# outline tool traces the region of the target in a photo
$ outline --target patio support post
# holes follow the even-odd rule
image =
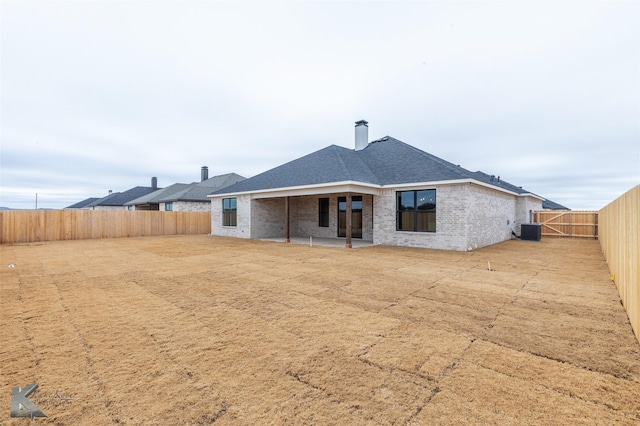
[[[288,196],[286,197],[285,198],[285,243],[290,243],[290,197]]]
[[[352,248],[352,196],[350,192],[346,194],[346,243],[345,248]]]

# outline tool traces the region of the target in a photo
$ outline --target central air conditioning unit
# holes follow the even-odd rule
[[[521,240],[536,241],[541,241],[541,224],[521,224]]]

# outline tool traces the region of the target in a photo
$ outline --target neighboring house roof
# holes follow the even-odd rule
[[[165,188],[159,189],[155,191],[125,203],[126,206],[132,205],[155,204],[161,203],[163,198],[182,191],[194,184],[175,183]]]
[[[495,178],[483,172],[473,172],[388,136],[370,143],[362,150],[349,149],[335,145],[330,146],[215,192],[216,195],[224,194],[260,191],[273,189],[324,184],[339,182],[357,182],[383,186],[416,183],[463,180],[473,180],[519,194],[529,194],[526,190]]]
[[[542,208],[544,209],[555,210],[570,210],[570,209],[564,206],[547,199],[545,199],[542,204]]]
[[[90,204],[86,207],[105,206],[124,206],[128,202],[132,200],[143,196],[153,192],[159,188],[137,186],[126,191],[113,193]]]
[[[203,181],[191,184],[177,192],[165,195],[160,198],[159,202],[190,201],[209,202],[208,195],[216,191],[238,182],[246,180],[246,178],[235,173],[231,173],[212,177]]]
[[[132,205],[155,204],[180,201],[211,202],[207,197],[211,193],[240,181],[245,180],[245,178],[235,173],[230,173],[213,177],[200,182],[196,182],[188,184],[177,183],[125,203],[125,205]]]
[[[99,198],[93,197],[92,198],[88,198],[84,200],[74,204],[67,207],[64,208],[66,209],[79,209],[87,207],[91,204],[99,200]]]

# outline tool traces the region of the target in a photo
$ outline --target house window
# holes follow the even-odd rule
[[[426,232],[436,232],[436,190],[417,190],[415,191],[405,191],[397,192],[397,231],[403,231]]]
[[[165,206],[165,211],[173,211],[173,204],[171,203],[166,203]]]
[[[223,202],[223,226],[237,226],[237,198],[227,198],[222,200]]]
[[[322,227],[329,227],[329,198],[319,198],[319,226]]]

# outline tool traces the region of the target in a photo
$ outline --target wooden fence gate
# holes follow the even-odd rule
[[[541,224],[541,233],[543,237],[566,237],[589,238],[598,239],[598,211],[572,211],[544,210],[534,212],[534,222]]]

